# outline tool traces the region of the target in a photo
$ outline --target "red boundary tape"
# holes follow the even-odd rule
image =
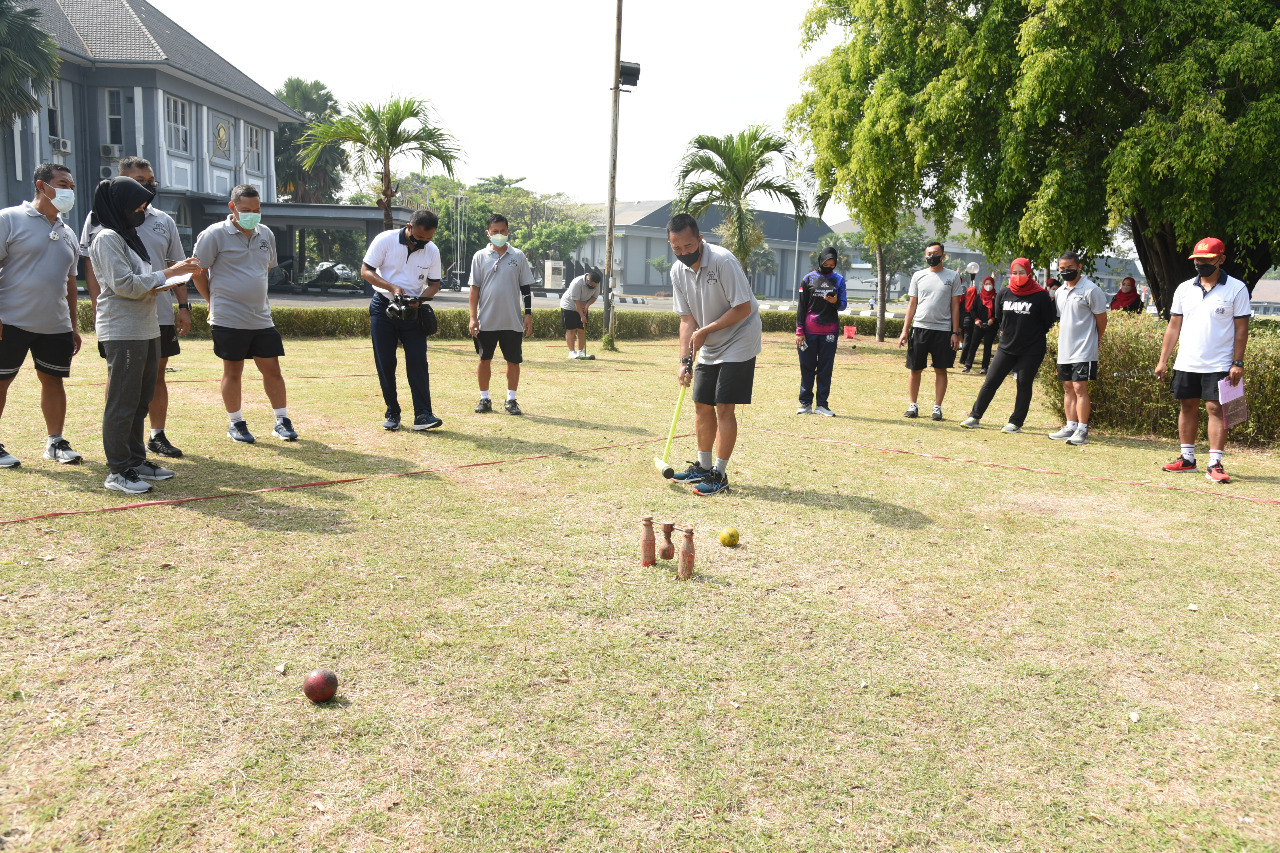
[[[881,452],[975,465],[988,468],[1028,472],[1083,479],[1122,485],[1143,486],[1177,492],[1208,495],[1220,498],[1240,500],[1280,507],[1280,500],[1199,489],[1192,489],[1140,480],[1129,480],[1012,465],[891,448],[887,448],[851,441],[810,437],[787,432],[756,427],[745,427],[756,431],[817,442],[849,446]]]
[[[245,491],[234,491],[217,494],[151,501],[91,509],[59,511],[28,517],[0,520],[0,526],[62,517],[97,514],[175,505],[218,499],[317,487],[420,475],[507,464],[586,453],[601,450],[635,446],[666,441],[660,437],[568,451],[562,453],[552,453],[483,462],[461,464],[406,472],[370,475],[324,481],[317,481]],[[676,436],[680,438],[689,437],[694,433],[687,433]]]

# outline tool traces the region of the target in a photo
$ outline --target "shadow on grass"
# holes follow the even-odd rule
[[[301,438],[293,442],[260,441],[255,447],[275,452],[283,458],[294,458],[300,463],[334,472],[339,475],[364,475],[384,473],[393,473],[411,469],[411,463],[401,458],[364,453],[336,447],[318,441]]]
[[[473,444],[476,448],[503,457],[518,457],[548,455],[563,455],[571,453],[574,449],[564,445],[548,442],[533,442],[505,436],[489,436],[458,433],[450,437]],[[473,461],[489,461],[487,460],[469,460]]]
[[[575,419],[525,414],[525,420],[554,427],[624,433],[636,435],[653,435],[652,431],[641,427],[618,424],[605,424]]]
[[[822,509],[863,513],[879,523],[889,527],[919,529],[932,525],[932,519],[919,511],[868,497],[838,494],[834,493],[763,486],[733,484],[729,493],[753,499],[788,505],[801,505]]]

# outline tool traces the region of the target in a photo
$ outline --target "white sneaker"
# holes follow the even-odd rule
[[[976,429],[980,428],[980,420],[971,416],[961,422],[960,427],[967,429]]]
[[[800,405],[795,413],[798,415],[805,415],[810,414],[814,411],[810,405]]]
[[[1076,428],[1070,427],[1065,425],[1056,431],[1047,435],[1048,438],[1056,441],[1065,441],[1071,438],[1076,433]]]
[[[63,464],[79,464],[82,460],[82,456],[71,448],[66,439],[59,439],[48,444],[44,453],[45,459]]]
[[[1002,432],[1009,434],[1013,434],[1020,433],[1021,428],[1011,423],[1007,423],[1002,429]]]
[[[834,417],[834,412],[824,406],[817,406],[814,410],[815,414],[826,417]]]
[[[572,360],[580,358],[579,352],[575,350],[569,352],[567,358]]]
[[[171,479],[175,476],[175,472],[169,469],[163,468],[148,460],[145,460],[133,469],[138,477],[143,480],[160,481]]]
[[[20,466],[20,459],[7,452],[2,444],[0,444],[0,468],[15,468]]]
[[[1087,428],[1077,428],[1073,435],[1067,439],[1067,443],[1073,446],[1082,446],[1088,444],[1089,441]]]
[[[104,482],[104,488],[131,494],[141,494],[152,490],[151,484],[144,481],[139,477],[135,469],[131,468],[123,472],[110,474]]]

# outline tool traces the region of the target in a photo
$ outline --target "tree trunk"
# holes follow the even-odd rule
[[[300,227],[297,232],[297,239],[298,243],[294,268],[294,283],[301,284],[304,280],[307,260],[306,241],[306,230]]]
[[[393,230],[394,224],[390,208],[395,192],[392,186],[389,158],[384,160],[384,169],[381,174],[382,178],[382,193],[377,205],[383,211],[383,230]]]
[[[885,338],[885,310],[887,298],[887,280],[885,272],[884,255],[884,245],[877,242],[875,250],[877,269],[877,313],[876,336],[878,342],[883,342]]]

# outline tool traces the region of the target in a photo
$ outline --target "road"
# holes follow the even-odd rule
[[[300,294],[272,291],[269,296],[271,305],[278,307],[358,307],[367,305],[369,297],[336,292],[328,294],[312,293]],[[466,291],[458,292],[441,290],[431,302],[437,308],[466,308],[468,304],[468,295]],[[619,310],[637,310],[670,311],[672,307],[670,298],[656,299],[649,296],[647,304],[617,303]],[[558,298],[534,297],[533,308],[558,308]],[[192,302],[204,302],[192,289],[190,293]],[[599,310],[599,303],[592,309]]]

